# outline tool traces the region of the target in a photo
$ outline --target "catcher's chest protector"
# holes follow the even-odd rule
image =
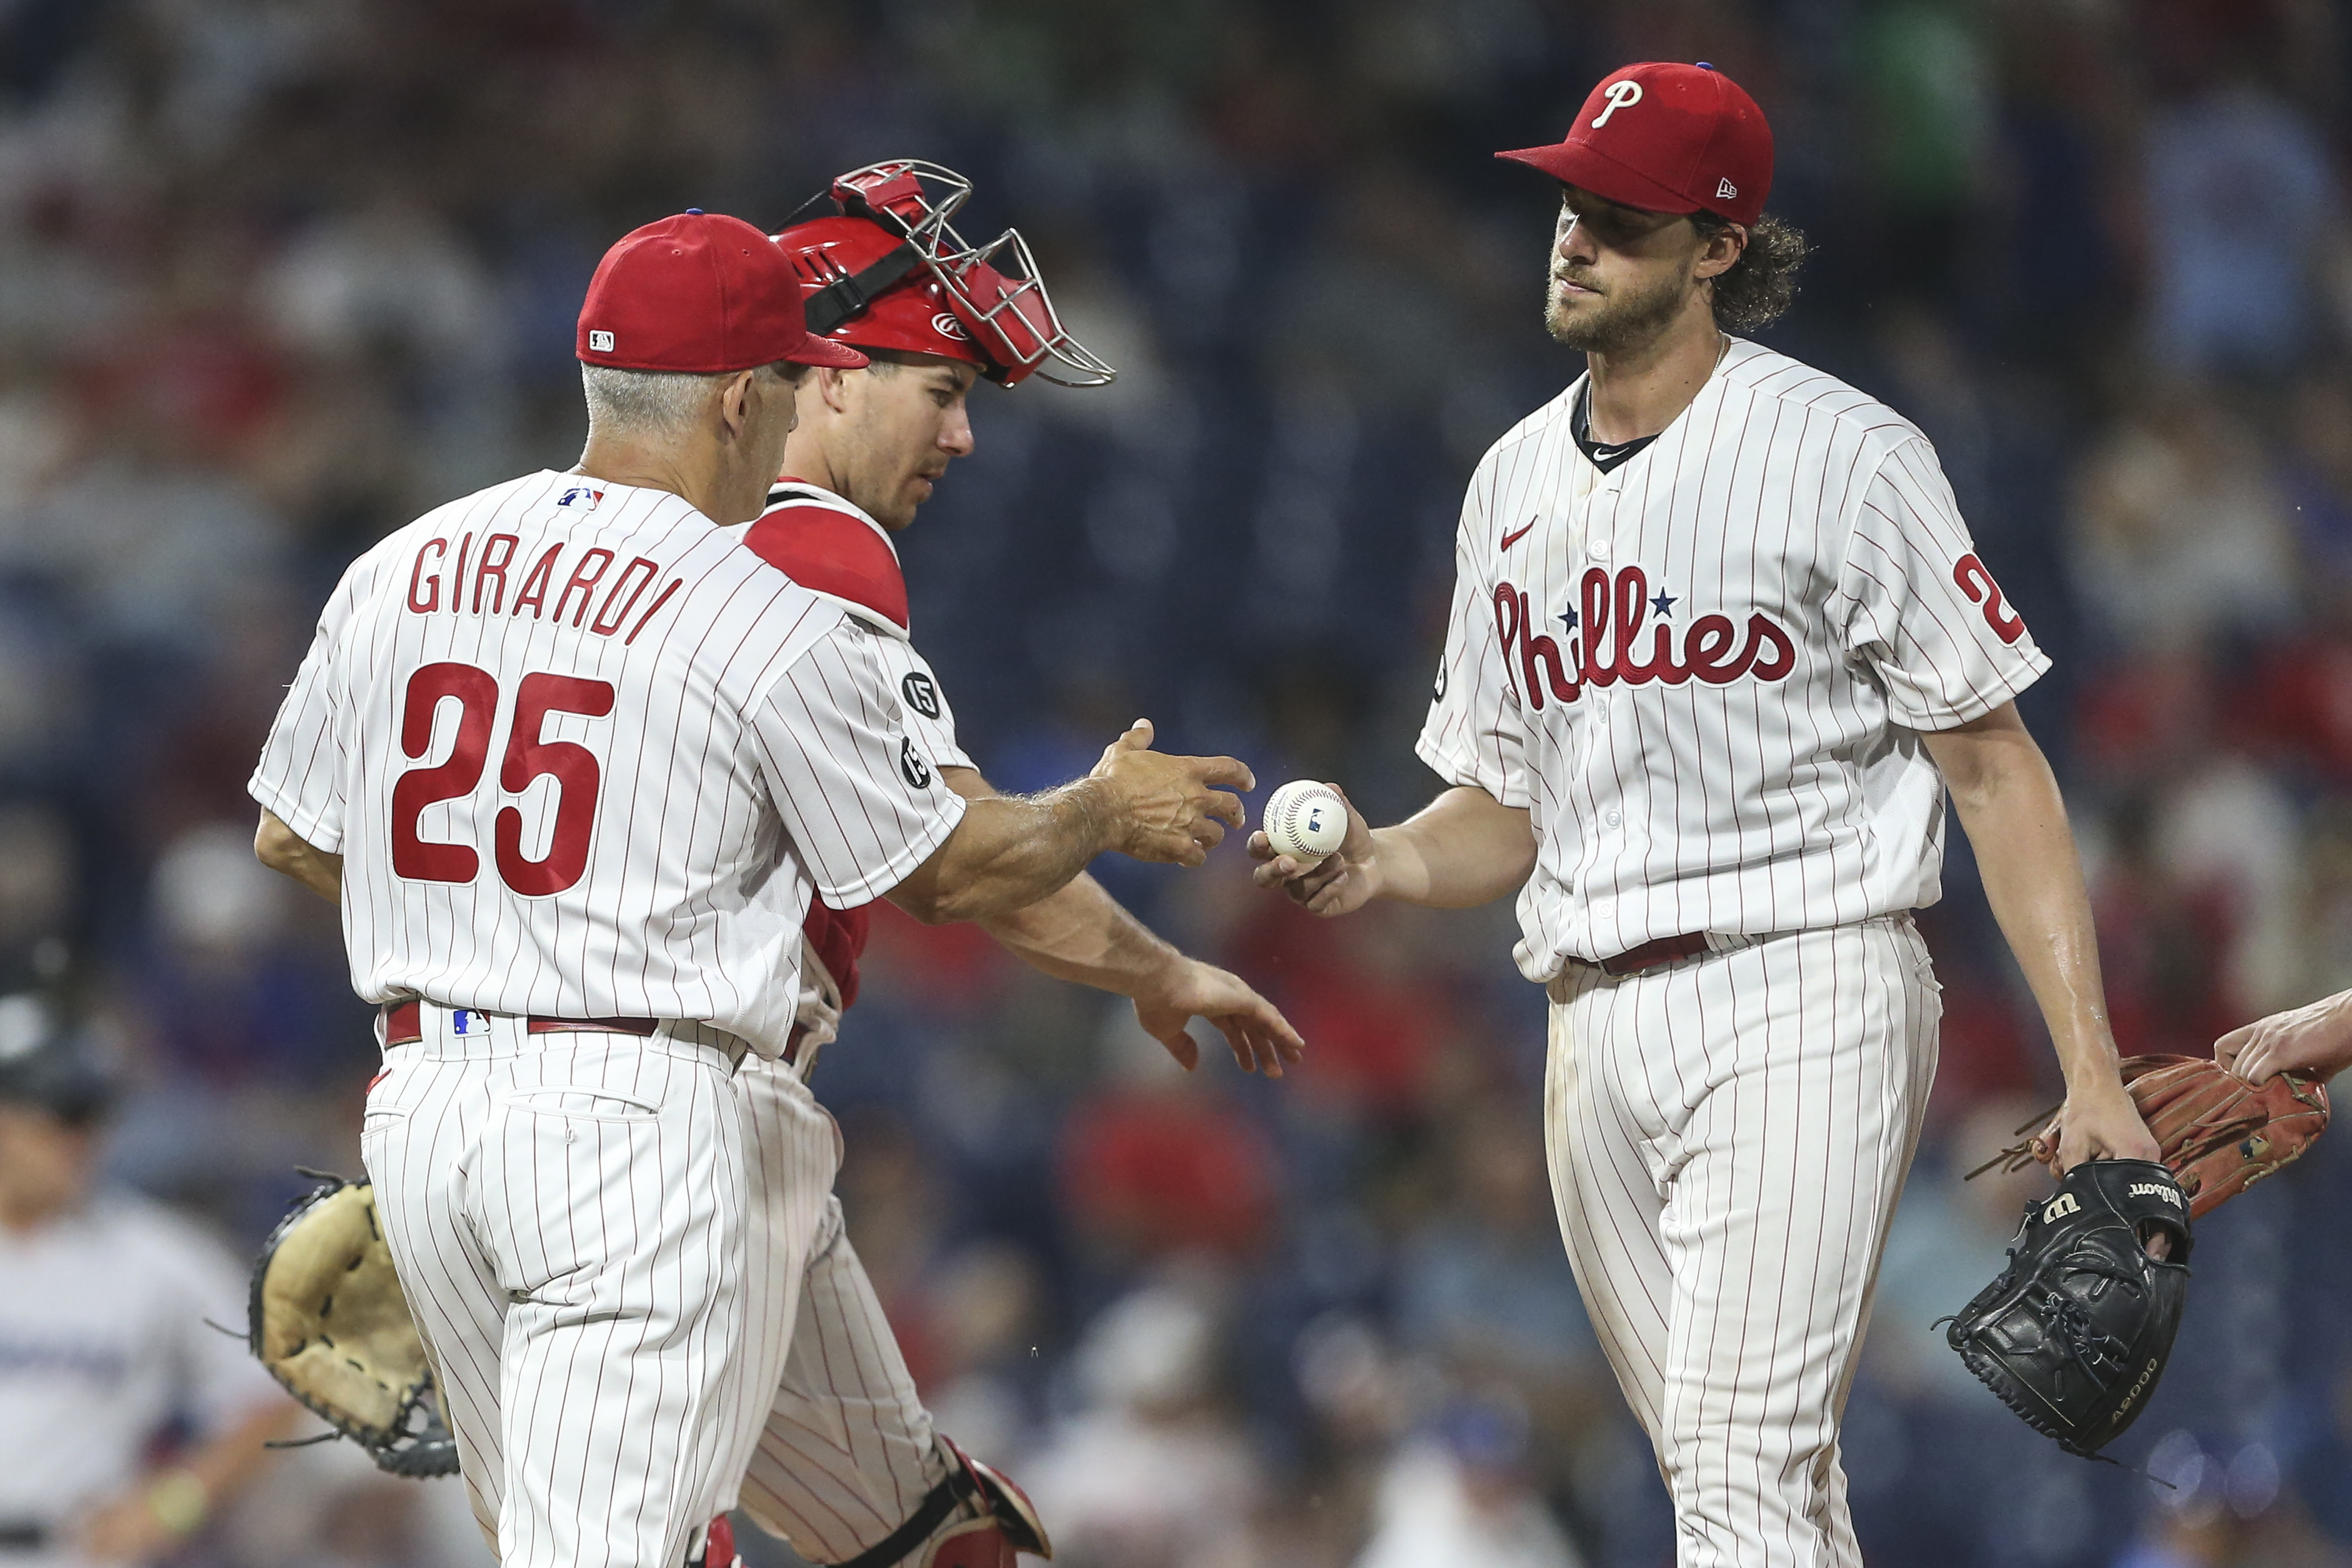
[[[2152,1397],[2171,1349],[2185,1301],[2191,1242],[2188,1200],[2168,1168],[2154,1162],[2111,1160],[2081,1163],[2062,1180],[2055,1194],[2028,1205],[2006,1269],[1951,1321],[1947,1341],[1973,1372],[2021,1418],[2075,1454],[2089,1458],[2129,1426]],[[2171,1236],[2170,1257],[2161,1261],[2147,1256],[2139,1237],[2148,1226]]]

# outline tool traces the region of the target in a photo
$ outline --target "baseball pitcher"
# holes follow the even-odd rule
[[[1461,516],[1452,624],[1419,753],[1451,786],[1412,821],[1374,832],[1353,815],[1343,848],[1308,871],[1254,837],[1261,880],[1331,916],[1379,897],[1457,908],[1518,892],[1518,966],[1553,999],[1546,1128],[1559,1221],[1592,1321],[1670,1487],[1684,1568],[1857,1568],[1837,1427],[1888,1226],[1916,1139],[1935,1066],[1938,991],[1909,911],[1937,900],[1947,791],[1976,846],[1989,898],[2051,1028],[2069,1091],[2059,1126],[2063,1163],[2157,1154],[2118,1078],[2078,863],[2055,782],[2012,703],[2049,664],[1975,550],[1929,443],[1900,415],[1826,374],[1738,336],[1786,307],[1802,238],[1762,212],[1773,169],[1770,131],[1752,98],[1712,67],[1644,62],[1603,79],[1560,144],[1501,154],[1550,174],[1561,190],[1546,306],[1551,335],[1586,356],[1588,373],[1502,437],[1476,468]]]

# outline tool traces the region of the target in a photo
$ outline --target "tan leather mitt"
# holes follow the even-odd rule
[[[2120,1062],[2122,1079],[2191,1205],[2191,1219],[2200,1217],[2298,1158],[2327,1127],[2331,1107],[2325,1084],[2295,1074],[2278,1074],[2261,1086],[2252,1085],[2208,1058],[2145,1054]],[[2036,1161],[2056,1172],[2057,1144],[2047,1136],[2058,1107],[2019,1128],[2025,1136],[1969,1176],[1996,1167],[2013,1173]]]
[[[428,1398],[433,1386],[430,1370],[382,1234],[370,1184],[331,1178],[293,1206],[266,1241],[253,1274],[249,1303],[248,1346],[287,1391],[335,1428],[335,1434],[356,1441],[387,1473],[420,1478],[457,1472],[455,1443]]]

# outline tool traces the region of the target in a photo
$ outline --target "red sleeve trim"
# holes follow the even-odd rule
[[[745,545],[802,586],[878,615],[903,632],[910,630],[907,591],[900,565],[888,539],[860,517],[821,505],[788,503],[771,510],[751,525],[745,537]]]

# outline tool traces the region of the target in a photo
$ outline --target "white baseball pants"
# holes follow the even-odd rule
[[[1839,1456],[1838,1426],[1869,1311],[1876,1270],[1932,1084],[1940,1001],[1925,945],[1907,915],[1770,937],[1619,979],[1574,963],[1553,984],[1546,1121],[1553,1187],[1567,1247],[1595,1328],[1631,1407],[1651,1437],[1675,1510],[1679,1568],[1861,1568]]]
[[[754,1199],[785,1213],[796,1236],[803,1215],[811,1216],[814,1239],[797,1254],[776,1253],[768,1291],[786,1310],[771,1321],[779,1337],[790,1330],[788,1352],[776,1360],[782,1373],[750,1386],[774,1391],[741,1487],[740,1504],[761,1527],[790,1541],[800,1554],[821,1564],[848,1560],[878,1542],[909,1519],[948,1472],[934,1443],[933,1429],[873,1287],[844,1229],[841,1205],[830,1191],[840,1149],[838,1131],[792,1072],[778,1065],[747,1058],[734,1081],[751,1117]],[[823,1125],[814,1128],[797,1108],[809,1103]]]
[[[678,1568],[694,1531],[730,1505],[781,1369],[784,1333],[749,1331],[755,1320],[787,1323],[817,1205],[796,1234],[791,1207],[750,1200],[750,1113],[731,1085],[730,1052],[676,1025],[649,1038],[603,1031],[529,1035],[521,1018],[421,1005],[423,1040],[386,1049],[386,1068],[369,1093],[362,1145],[393,1257],[434,1367],[475,1510],[504,1568]],[[770,1105],[770,1117],[799,1116],[789,1143],[830,1122],[794,1082],[800,1105]],[[818,1190],[830,1186],[831,1144]]]

